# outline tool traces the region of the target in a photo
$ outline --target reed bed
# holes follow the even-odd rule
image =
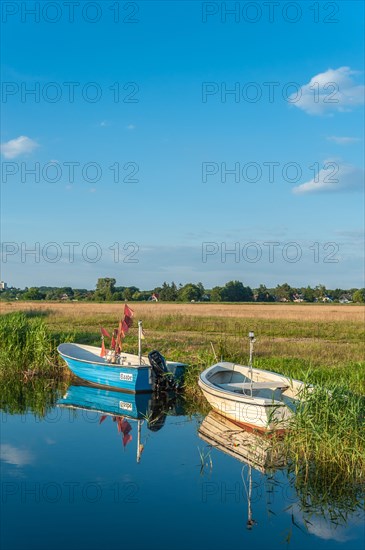
[[[63,368],[59,364],[59,359],[56,348],[59,342],[73,340],[73,334],[55,333],[50,330],[42,316],[33,311],[17,312],[4,315],[0,317],[0,377],[8,376],[17,373],[21,375],[26,379],[38,375],[50,375],[54,378],[62,375]]]
[[[329,492],[333,483],[343,483],[345,479],[350,484],[365,485],[365,397],[352,392],[343,381],[336,381],[323,378],[321,383],[319,380],[312,391],[305,390],[301,398],[301,403],[293,417],[289,431],[285,435],[284,441],[289,459],[292,463],[296,475],[300,477],[303,482],[314,483],[317,477],[327,476]]]

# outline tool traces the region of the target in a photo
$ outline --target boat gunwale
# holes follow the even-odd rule
[[[269,399],[266,397],[255,396],[244,393],[235,392],[228,389],[223,388],[209,380],[207,375],[210,370],[212,375],[218,372],[225,372],[234,371],[235,366],[236,367],[240,368],[234,372],[242,372],[242,369],[249,369],[249,366],[231,362],[226,362],[222,361],[205,369],[199,376],[198,384],[202,390],[218,398],[239,402],[246,402],[251,405],[255,403],[260,406],[265,407],[272,406],[276,407],[287,406],[283,401],[276,399]],[[262,369],[253,368],[251,373],[259,375],[262,374],[267,374],[275,379],[274,381],[282,381],[287,387],[283,394],[289,388],[293,389],[297,385],[301,385],[304,383],[294,379],[290,379],[284,375]],[[215,391],[219,395],[213,395]],[[255,383],[253,382],[253,387]]]
[[[270,400],[264,397],[253,396],[247,395],[243,393],[233,392],[217,387],[212,384],[206,384],[200,379],[198,382],[198,384],[204,393],[205,392],[214,397],[223,398],[228,401],[238,402],[242,403],[246,403],[252,405],[257,405],[261,407],[284,407],[288,406],[282,401],[276,400]],[[213,392],[218,392],[224,394],[221,396],[216,396]]]
[[[111,368],[133,368],[142,369],[144,368],[151,369],[151,366],[146,364],[126,364],[108,363],[104,358],[104,362],[99,359],[95,356],[96,360],[90,360],[84,359],[69,355],[63,352],[58,348],[65,344],[60,344],[57,348],[58,353],[64,358],[66,358],[77,361],[81,363],[85,363],[94,365],[99,366]],[[81,344],[67,343],[68,344],[76,347],[77,348],[83,349]],[[137,355],[133,354],[127,354],[135,357],[139,357]],[[98,349],[96,345],[94,349]],[[87,346],[89,347],[93,347],[95,346]]]
[[[71,342],[67,342],[65,343],[61,343],[57,348],[58,353],[62,358],[66,358],[77,361],[81,363],[86,363],[101,366],[113,368],[118,368],[125,367],[123,368],[145,369],[152,369],[151,364],[140,364],[142,363],[134,364],[123,364],[111,363],[107,362],[104,357],[104,363],[100,360],[101,358],[95,355],[96,360],[93,361],[72,356],[60,351],[60,347],[66,344],[80,349],[84,349],[86,351],[90,351],[84,348],[89,348],[102,349],[95,346],[91,346],[84,344],[79,344]],[[166,360],[166,364],[172,367],[187,367],[187,364],[179,362]],[[126,353],[127,356],[134,357],[138,360],[139,356],[135,354]],[[148,358],[142,356],[142,360],[147,360]]]

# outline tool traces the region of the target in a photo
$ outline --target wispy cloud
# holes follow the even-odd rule
[[[355,80],[355,76],[359,75],[359,72],[345,66],[337,69],[329,69],[312,77],[310,81],[302,86],[297,93],[292,94],[290,97],[293,105],[312,115],[321,115],[336,112],[350,111],[355,107],[364,103],[364,85],[358,84]]]
[[[9,141],[1,144],[1,152],[4,157],[10,159],[15,158],[21,155],[30,153],[39,146],[37,142],[31,139],[26,136],[19,136],[19,137]]]
[[[34,461],[34,456],[29,450],[16,447],[10,444],[0,444],[0,454],[1,460],[5,462],[16,466],[21,467],[25,465],[30,464]]]
[[[364,170],[353,165],[341,163],[332,159],[328,159],[323,163],[323,167],[314,178],[300,185],[293,188],[293,192],[297,194],[328,192],[361,191],[364,187]]]
[[[133,124],[130,124],[126,126],[126,129],[131,130],[133,130],[137,127]]]
[[[346,145],[354,143],[361,141],[360,138],[355,137],[335,136],[328,136],[326,139],[339,145]]]

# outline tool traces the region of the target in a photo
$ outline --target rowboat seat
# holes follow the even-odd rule
[[[285,390],[283,389],[288,389],[288,385],[283,384],[283,382],[278,382],[272,381],[274,382],[254,382],[251,386],[251,383],[237,383],[217,384],[217,387],[229,391],[239,392],[252,389],[254,390],[265,389],[280,389]]]

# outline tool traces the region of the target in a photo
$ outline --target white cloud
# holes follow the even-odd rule
[[[310,81],[289,97],[292,104],[309,114],[316,115],[320,115],[333,112],[344,111],[349,111],[353,108],[364,103],[364,86],[356,83],[354,77],[360,73],[349,68],[351,67],[341,67],[337,69],[329,69],[312,77]]]
[[[102,127],[106,127],[111,125],[110,124],[109,121],[105,120],[104,120],[100,122],[100,126]]]
[[[126,126],[126,129],[130,130],[134,130],[136,127],[135,125],[131,124],[130,124]]]
[[[39,146],[37,142],[31,139],[26,136],[20,136],[17,138],[1,144],[1,152],[5,158],[9,158],[10,159],[14,158],[23,154],[30,153]]]
[[[21,449],[14,446],[10,444],[0,444],[0,454],[1,460],[7,463],[20,467],[25,465],[30,464],[34,461],[34,457],[32,453],[25,449]]]
[[[360,138],[355,137],[335,136],[328,136],[326,139],[339,145],[345,145],[358,142],[360,141]]]
[[[355,166],[349,164],[345,164],[332,159],[324,161],[323,166],[319,171],[314,178],[298,186],[293,188],[293,192],[297,194],[325,192],[334,192],[355,191],[359,191],[364,188],[364,170]]]

